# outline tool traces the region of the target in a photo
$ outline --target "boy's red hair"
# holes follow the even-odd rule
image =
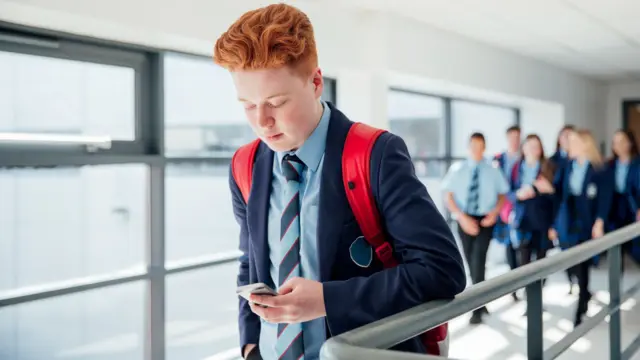
[[[217,41],[214,50],[214,62],[230,71],[245,70],[273,69],[287,66],[300,75],[310,76],[317,66],[318,62],[316,44],[312,25],[306,14],[294,7],[284,4],[275,4],[244,13]]]

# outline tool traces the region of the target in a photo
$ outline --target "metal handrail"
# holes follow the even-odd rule
[[[559,347],[552,348],[553,353],[544,351],[542,341],[542,281],[548,276],[576,265],[608,250],[610,302],[609,306],[606,310],[610,315],[610,333],[611,359],[622,359],[629,352],[622,352],[620,345],[620,318],[619,309],[622,298],[620,291],[620,280],[621,264],[620,245],[640,235],[640,223],[634,223],[597,239],[593,239],[551,257],[545,258],[515,269],[495,278],[480,283],[469,288],[452,300],[446,301],[432,301],[331,338],[322,346],[321,353],[321,360],[350,360],[364,358],[368,360],[405,359],[446,359],[442,357],[403,353],[395,351],[385,350],[455,318],[524,287],[527,287],[528,335],[528,358],[538,360],[553,358],[557,357]],[[574,332],[585,332],[598,324],[586,321],[574,330]],[[568,348],[574,340],[569,333],[562,341],[568,344],[561,344],[564,349]],[[632,292],[638,289],[640,284],[631,289],[624,297],[630,296]]]

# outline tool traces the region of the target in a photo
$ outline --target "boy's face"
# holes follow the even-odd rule
[[[521,136],[520,131],[514,130],[513,130],[508,133],[507,134],[507,140],[509,149],[513,152],[517,152],[519,149],[521,141]]]
[[[312,75],[306,78],[296,74],[287,67],[277,69],[238,71],[232,72],[232,77],[235,84],[237,95],[244,108],[250,124],[257,136],[273,150],[279,152],[294,150],[301,146],[315,128],[318,120],[316,110],[320,105],[318,101],[323,90],[323,81],[320,69],[316,69]]]
[[[481,139],[476,138],[472,138],[470,141],[469,146],[470,154],[472,159],[477,160],[478,160],[482,159],[484,155],[485,145],[484,141]]]

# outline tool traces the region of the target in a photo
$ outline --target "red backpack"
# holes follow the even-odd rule
[[[386,239],[386,235],[382,229],[380,217],[370,185],[370,155],[376,140],[385,130],[379,129],[360,123],[355,123],[350,129],[345,142],[342,159],[343,183],[349,204],[359,226],[365,238],[375,251],[377,257],[382,263],[385,268],[395,267],[398,263],[393,256],[393,249]],[[246,203],[250,194],[254,159],[261,140],[257,139],[252,142],[238,149],[232,159],[232,173]],[[448,324],[445,323],[422,334],[421,339],[426,348],[427,355],[448,356]]]

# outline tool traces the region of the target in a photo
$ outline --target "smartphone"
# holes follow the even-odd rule
[[[255,283],[247,285],[238,287],[236,291],[237,294],[250,301],[250,294],[263,295],[268,295],[275,296],[279,294],[267,285],[263,283]]]

